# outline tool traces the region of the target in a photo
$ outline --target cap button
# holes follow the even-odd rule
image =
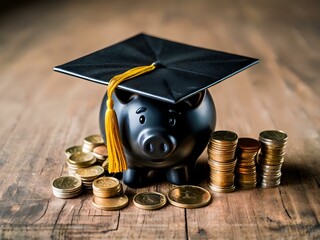
[[[157,68],[164,67],[164,66],[163,63],[162,65],[160,61],[156,61],[152,64]]]

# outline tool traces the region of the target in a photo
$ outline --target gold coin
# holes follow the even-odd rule
[[[62,192],[62,193],[78,191],[77,190],[82,187],[81,186],[82,184],[81,179],[78,178],[73,176],[64,176],[57,178],[52,182],[52,186],[55,191]]]
[[[82,150],[82,146],[72,146],[74,147],[70,147],[65,150],[65,154],[67,158],[71,156],[73,153],[77,152],[81,152]]]
[[[78,152],[74,152],[67,160],[67,163],[69,163],[73,165],[81,166],[90,164],[95,158],[91,153]]]
[[[91,135],[87,137],[84,140],[84,144],[88,146],[95,146],[104,145],[104,141],[101,135]]]
[[[104,160],[108,157],[108,153],[107,148],[105,145],[99,145],[101,146],[94,147],[93,150],[93,155],[98,158],[102,160]]]
[[[167,201],[166,196],[158,192],[142,192],[144,193],[139,193],[134,196],[133,201],[134,205],[139,208],[146,210],[154,210],[158,209],[162,207],[166,204]]]
[[[286,133],[282,131],[278,130],[268,130],[261,132],[259,137],[261,141],[265,142],[269,142],[282,143],[287,141],[288,137]]]
[[[258,151],[256,150],[260,149],[261,145],[259,141],[255,139],[251,138],[239,138],[238,140],[237,147],[243,151],[243,150],[247,151],[249,150],[253,150]]]
[[[109,198],[102,198],[95,196],[93,196],[92,202],[93,206],[102,210],[106,210],[110,211],[119,210],[123,208],[127,205],[129,201],[127,196],[126,195],[122,195],[120,196]]]
[[[229,131],[222,130],[220,131],[216,131],[211,134],[210,138],[215,140],[219,142],[224,141],[232,142],[236,141],[238,137],[236,133]]]
[[[206,205],[210,202],[211,198],[211,194],[205,189],[201,187],[197,186],[187,185],[181,185],[183,186],[178,186],[170,190],[167,197],[170,203],[175,206],[183,208],[196,208],[201,207]]]
[[[104,190],[116,189],[120,183],[119,180],[113,177],[101,177],[99,178],[94,180],[93,185],[93,187],[94,189],[99,191]]]
[[[85,168],[80,168],[76,170],[75,174],[81,178],[81,179],[86,180],[86,179],[88,180],[93,178],[97,178],[98,177],[104,173],[104,168],[100,167],[102,166],[94,165],[96,166],[93,166]]]
[[[223,193],[229,193],[234,191],[235,190],[235,186],[234,185],[227,187],[223,187],[217,186],[213,184],[209,184],[209,188],[214,191],[216,192]]]

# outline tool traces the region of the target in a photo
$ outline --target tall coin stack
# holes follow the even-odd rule
[[[234,170],[236,163],[235,153],[238,139],[238,137],[236,133],[229,131],[214,131],[210,136],[208,147],[208,162],[210,169],[210,177],[209,186],[213,191],[226,193],[231,192],[235,190],[234,179],[235,179]]]
[[[237,162],[235,171],[236,177],[237,186],[238,186],[242,189],[252,189],[256,187],[257,183],[257,178],[255,158],[260,148],[260,142],[254,139],[250,138],[239,138],[238,141],[236,154],[237,156]]]
[[[119,180],[113,177],[101,177],[93,181],[93,191],[94,197],[93,195],[92,203],[95,207],[100,209],[103,210],[118,210],[124,207],[128,204],[128,198],[127,196],[123,194],[123,190],[122,185],[119,181]]]
[[[288,138],[287,134],[281,131],[273,130],[268,130],[260,133],[259,138],[261,145],[261,151],[259,155],[258,162],[260,181],[262,188],[270,188],[279,186],[281,181],[281,168],[284,161],[285,149]]]

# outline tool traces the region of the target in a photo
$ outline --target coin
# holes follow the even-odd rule
[[[126,195],[122,195],[120,196],[109,198],[100,198],[96,196],[93,196],[92,202],[93,206],[99,209],[104,210],[112,211],[119,210],[123,208],[127,205],[129,201],[127,196]]]
[[[93,166],[85,168],[80,168],[76,170],[75,174],[83,180],[93,180],[95,179],[104,173],[104,169],[100,166],[97,165]]]
[[[95,147],[92,152],[95,157],[101,160],[106,160],[108,156],[108,154],[107,147],[105,145],[102,145]]]
[[[214,191],[216,192],[223,193],[230,193],[234,191],[235,191],[235,186],[233,185],[226,187],[217,186],[213,184],[209,184],[209,188]]]
[[[65,154],[67,158],[71,156],[73,153],[77,152],[81,152],[82,150],[82,146],[72,146],[74,147],[70,147],[65,150]]]
[[[100,190],[108,190],[116,188],[120,183],[119,180],[113,177],[101,177],[97,179],[93,182],[93,187],[99,191]]]
[[[167,201],[166,196],[158,192],[142,192],[144,193],[139,193],[134,196],[133,201],[134,205],[139,208],[146,210],[154,210],[158,209],[162,207],[166,204]]]
[[[284,132],[280,130],[267,130],[260,133],[260,140],[265,143],[268,142],[270,142],[274,144],[278,144],[282,145],[286,143],[288,138],[287,134]]]
[[[246,151],[250,151],[254,153],[258,150],[260,149],[261,145],[259,141],[255,139],[251,138],[239,138],[238,141],[237,145],[238,149],[241,149]]]
[[[210,202],[211,198],[211,194],[205,189],[201,187],[197,186],[189,185],[183,185],[181,186],[177,186],[170,190],[167,196],[170,203],[175,206],[183,208],[196,208],[201,207],[206,205]]]
[[[95,147],[102,145],[104,145],[104,141],[101,135],[91,135],[83,139],[83,145],[82,150],[86,152],[92,152]]]
[[[87,166],[92,164],[93,160],[95,160],[95,157],[90,153],[79,152],[75,152],[67,159],[67,163],[71,164],[69,165],[83,166]]]

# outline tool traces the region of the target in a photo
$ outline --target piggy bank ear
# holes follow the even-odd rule
[[[205,93],[205,91],[202,91],[190,97],[183,101],[183,103],[187,105],[190,108],[196,108],[202,101],[204,97]]]
[[[126,91],[118,89],[116,89],[114,93],[114,94],[117,98],[122,104],[126,104],[133,100],[133,99],[138,96],[134,93],[133,93]]]

